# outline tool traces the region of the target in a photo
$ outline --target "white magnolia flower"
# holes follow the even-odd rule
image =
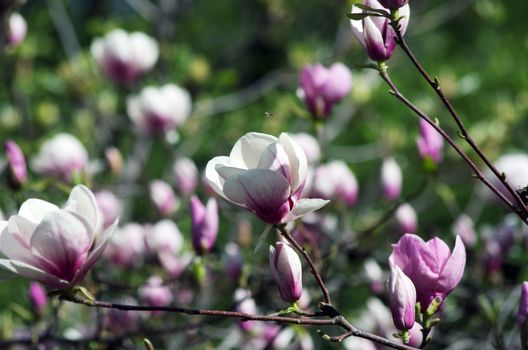
[[[88,188],[82,185],[78,185],[72,190],[66,205],[62,209],[51,203],[38,199],[29,199],[23,203],[17,215],[11,216],[8,221],[0,221],[0,251],[5,255],[7,259],[0,259],[0,267],[19,275],[45,284],[53,288],[66,289],[81,282],[85,275],[101,255],[116,227],[117,221],[102,233],[102,219],[93,194]]]
[[[229,156],[222,156],[216,157],[209,161],[206,168],[206,176],[212,188],[222,197],[251,211],[267,224],[275,224],[288,222],[324,206],[329,201],[320,199],[300,199],[307,175],[307,160],[302,148],[295,143],[286,133],[282,133],[279,138],[265,134],[252,132],[245,135],[236,142]]]
[[[91,52],[101,70],[113,81],[119,83],[127,83],[132,81],[153,68],[158,59],[159,53],[158,43],[151,37],[141,32],[128,33],[121,29],[116,29],[104,35],[104,37],[95,39],[91,46]]]
[[[88,166],[88,154],[85,148],[77,138],[70,134],[64,133],[60,133],[43,143],[39,153],[31,162],[32,168],[38,173],[43,175],[57,177],[65,181],[69,181],[74,171],[82,172]]]
[[[139,94],[128,98],[127,103],[127,113],[135,124],[139,131],[148,134],[171,131],[182,125],[190,115],[192,106],[190,94],[184,89],[174,84],[168,84],[159,88],[150,86],[143,88]]]

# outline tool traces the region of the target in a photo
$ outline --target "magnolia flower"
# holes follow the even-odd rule
[[[396,46],[395,33],[389,22],[389,19],[385,17],[368,16],[361,20],[351,20],[352,30],[353,34],[367,51],[370,58],[375,61],[385,61],[391,57]],[[402,18],[399,22],[400,30],[403,36],[407,28],[410,14],[409,4],[400,8],[399,13]],[[375,9],[384,9],[382,5],[376,0],[364,0],[363,4]],[[361,13],[364,11],[356,6],[352,6],[352,13]]]
[[[329,69],[320,64],[312,66],[305,66],[301,72],[300,81],[300,88],[298,91],[299,96],[305,103],[311,114],[316,118],[323,118],[329,115],[334,105],[348,95],[352,87],[352,78],[350,70],[346,66],[341,63],[334,63]]]
[[[159,254],[164,252],[176,254],[181,252],[183,245],[183,237],[180,231],[174,222],[167,219],[165,219],[158,222],[147,231],[146,236],[146,241],[148,249],[153,253]]]
[[[301,297],[302,291],[302,264],[295,250],[286,242],[276,242],[276,247],[270,246],[269,251],[269,262],[272,275],[282,298],[286,302],[296,302]]]
[[[104,37],[95,39],[91,46],[91,52],[99,67],[107,77],[117,83],[123,84],[133,81],[146,72],[152,69],[158,59],[159,53],[159,48],[157,42],[152,38],[144,33],[138,32],[128,33],[121,29],[116,29],[104,35]]]
[[[412,347],[419,348],[422,343],[423,339],[423,337],[422,326],[417,322],[416,322],[411,329],[408,330],[409,337],[409,341],[407,345],[411,346]]]
[[[400,196],[402,184],[402,172],[400,167],[394,158],[388,158],[383,161],[381,172],[381,180],[383,192],[384,196],[389,200],[395,200]]]
[[[206,207],[194,194],[191,198],[190,207],[192,227],[192,241],[194,249],[197,254],[203,254],[210,251],[214,245],[218,231],[219,222],[218,215],[218,206],[215,198],[210,198],[208,201]]]
[[[25,38],[27,33],[27,24],[26,20],[22,17],[20,13],[14,11],[9,18],[8,26],[9,32],[7,38],[10,45],[16,46],[20,44]]]
[[[188,195],[192,193],[196,189],[198,182],[198,170],[195,164],[192,159],[185,157],[180,157],[174,162],[172,166],[173,174],[175,182],[175,186],[182,195]]]
[[[166,306],[171,303],[173,298],[172,293],[169,287],[163,285],[163,280],[158,276],[153,276],[148,279],[147,283],[139,288],[138,292],[140,299],[148,305],[153,306]]]
[[[170,185],[164,181],[160,180],[155,180],[151,182],[149,187],[150,191],[150,197],[152,201],[155,205],[157,209],[162,216],[171,216],[176,211],[180,204],[180,202]]]
[[[446,243],[437,237],[425,242],[420,237],[413,234],[405,234],[398,243],[393,245],[393,251],[390,257],[390,261],[400,268],[412,281],[416,289],[417,300],[422,305],[422,310],[426,310],[434,298],[439,298],[441,304],[451,291],[457,286],[461,279],[464,271],[466,260],[466,253],[464,245],[460,237],[457,235],[455,246],[451,253]]]
[[[417,215],[413,207],[408,203],[402,203],[398,208],[395,214],[395,218],[401,233],[412,233],[416,232],[417,226]]]
[[[9,271],[58,289],[67,289],[81,282],[88,271],[101,255],[116,227],[117,221],[105,231],[101,233],[102,221],[94,196],[90,190],[84,186],[78,185],[72,191],[66,205],[62,209],[51,203],[38,199],[29,199],[23,203],[17,215],[11,216],[8,221],[0,221],[0,250],[8,259],[0,259],[0,266]]]
[[[79,140],[70,134],[64,133],[60,133],[43,143],[39,153],[36,157],[32,159],[31,165],[36,172],[43,175],[57,177],[64,181],[70,181],[74,172],[81,172],[86,169],[88,162],[88,154],[85,148]]]
[[[407,330],[412,328],[415,322],[416,290],[410,278],[405,275],[402,270],[391,261],[390,262],[391,273],[388,281],[389,289],[389,296],[392,316],[395,327],[400,330]]]
[[[340,160],[335,160],[325,164],[323,164],[316,168],[313,179],[312,188],[313,195],[322,198],[330,200],[340,200],[351,207],[356,204],[358,197],[358,184],[355,176],[346,163]]]
[[[10,173],[14,181],[18,184],[24,184],[27,180],[27,170],[26,161],[24,156],[19,146],[14,142],[9,140],[5,142],[6,155],[9,165]]]
[[[476,244],[478,237],[477,233],[476,233],[473,220],[466,214],[462,213],[456,219],[452,226],[452,231],[455,236],[460,236],[466,247],[472,247]]]
[[[427,122],[420,118],[420,137],[417,138],[417,145],[419,153],[422,158],[427,158],[431,159],[434,163],[438,164],[442,159],[442,150],[444,142],[443,138],[437,130]]]
[[[321,151],[319,143],[314,136],[306,133],[298,133],[294,134],[289,134],[290,138],[302,148],[306,156],[307,160],[309,164],[317,163],[320,159],[321,155]]]
[[[112,192],[105,190],[95,193],[95,197],[98,207],[100,210],[103,222],[103,227],[106,228],[110,226],[121,214],[123,210],[123,207],[121,202]]]
[[[499,172],[506,174],[506,179],[510,185],[515,190],[520,190],[528,186],[528,155],[523,153],[511,153],[500,156],[494,163],[494,165]],[[511,200],[513,200],[512,196],[500,180],[493,176],[490,170],[485,171],[486,177],[490,179],[491,183],[502,192],[505,196]]]
[[[258,310],[255,301],[252,297],[251,291],[244,289],[240,288],[235,291],[234,298],[236,305],[236,311],[247,314],[253,315],[257,314]],[[250,331],[253,327],[255,322],[251,321],[239,320],[238,324],[241,330],[246,331]]]
[[[117,230],[110,241],[105,251],[104,256],[116,265],[128,268],[137,265],[141,264],[146,249],[145,240],[145,229],[140,225],[136,223],[128,223]]]
[[[35,313],[41,314],[45,308],[48,302],[48,299],[46,291],[42,286],[42,285],[36,282],[31,282],[28,291],[28,297],[32,308]]]
[[[139,95],[130,96],[127,100],[127,112],[139,131],[149,135],[174,130],[183,124],[190,115],[192,105],[190,95],[187,91],[176,85],[172,84],[168,84],[159,88],[149,86],[142,89]]]
[[[299,199],[306,180],[307,166],[306,156],[302,150],[286,133],[282,133],[279,138],[270,135],[258,133],[248,133],[236,142],[229,156],[216,157],[209,161],[206,168],[206,177],[215,191],[224,198],[251,211],[263,221],[269,224],[276,224],[288,222],[324,206],[328,201],[320,199]]]
[[[379,3],[383,6],[390,9],[398,9],[406,5],[408,5],[407,4],[409,0],[378,0]]]

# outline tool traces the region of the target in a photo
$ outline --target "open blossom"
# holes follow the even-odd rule
[[[295,302],[301,297],[302,291],[302,265],[298,255],[292,247],[287,242],[276,242],[275,247],[270,246],[269,251],[269,261],[271,272],[280,294],[283,300],[287,302]]]
[[[90,190],[84,186],[78,185],[72,191],[66,205],[62,209],[51,203],[38,199],[29,199],[23,203],[17,215],[11,216],[8,221],[0,221],[0,250],[8,259],[0,259],[0,267],[19,275],[42,283],[52,288],[65,289],[80,283],[88,271],[100,256],[107,244],[109,238],[114,232],[117,222],[102,233],[102,220],[94,197]]]
[[[307,161],[304,152],[286,133],[282,133],[279,138],[270,135],[252,132],[245,135],[236,142],[229,156],[222,156],[216,157],[209,161],[206,168],[206,176],[212,187],[222,197],[251,211],[263,221],[269,224],[276,224],[288,222],[324,206],[328,201],[320,199],[300,199],[307,175]]]
[[[19,146],[14,142],[10,140],[5,142],[6,155],[9,165],[10,173],[11,171],[12,179],[18,184],[24,184],[27,180],[27,170],[26,161],[24,156]]]
[[[17,12],[13,12],[9,17],[8,26],[9,30],[7,38],[10,45],[16,46],[20,44],[25,38],[27,33],[27,22],[21,14]]]
[[[155,205],[157,209],[162,216],[171,216],[176,211],[180,204],[180,202],[170,185],[164,181],[160,180],[155,180],[151,182],[149,187],[150,191],[150,196],[152,201]]]
[[[74,172],[83,172],[86,168],[88,164],[88,154],[84,146],[77,138],[70,134],[64,133],[60,133],[43,143],[37,156],[32,159],[31,163],[33,170],[42,175],[56,177],[64,181],[70,181]]]
[[[354,35],[366,50],[370,58],[375,61],[385,61],[391,57],[396,46],[395,33],[389,22],[389,19],[385,17],[369,16],[361,20],[351,20],[352,30]],[[402,35],[406,32],[410,14],[409,4],[400,8],[399,13],[402,18],[399,23]],[[384,9],[378,0],[364,0],[363,4],[375,9]],[[362,13],[363,11],[356,6],[352,6],[352,13]]]
[[[99,67],[107,77],[117,83],[122,84],[132,82],[148,71],[154,66],[158,59],[159,53],[159,48],[157,42],[152,38],[144,33],[138,32],[128,33],[121,29],[116,29],[104,35],[104,37],[95,39],[91,46],[91,52]]]
[[[389,200],[393,200],[398,198],[400,196],[402,184],[402,172],[400,167],[394,158],[386,158],[383,162],[381,170],[381,180],[383,192],[384,196]]]
[[[438,164],[442,159],[442,150],[444,142],[443,138],[437,130],[427,122],[420,118],[420,135],[417,139],[417,145],[419,153],[422,158],[430,158],[434,163]]]
[[[192,227],[192,241],[194,250],[198,254],[202,254],[210,251],[214,245],[218,231],[219,222],[218,213],[218,206],[215,198],[210,198],[208,201],[206,207],[194,194],[191,198],[190,206]]]
[[[192,105],[190,94],[182,88],[173,84],[168,84],[159,88],[151,86],[144,87],[139,94],[132,96],[127,99],[127,112],[139,131],[148,135],[174,130],[180,126],[186,121],[190,114]]]
[[[299,96],[305,103],[311,114],[316,118],[324,118],[330,114],[334,105],[343,99],[350,91],[352,87],[352,76],[350,71],[343,63],[334,63],[329,69],[320,64],[312,66],[305,66],[301,72],[300,81],[300,88],[298,92]]]
[[[466,260],[466,253],[464,245],[460,237],[457,235],[455,246],[452,253],[446,243],[437,237],[425,242],[420,237],[413,234],[405,234],[398,243],[393,245],[393,251],[390,257],[390,261],[400,268],[412,281],[416,289],[417,298],[424,311],[430,304],[434,298],[438,297],[442,303],[451,291],[457,286],[461,279],[464,271]]]
[[[388,281],[389,288],[389,296],[392,316],[395,327],[400,330],[407,330],[412,328],[415,322],[416,289],[409,277],[405,275],[402,270],[391,261],[390,262],[391,273]]]
[[[345,162],[337,159],[326,164],[322,164],[315,169],[312,185],[312,195],[329,200],[340,200],[348,206],[352,206],[356,204],[358,197],[358,184],[354,174]]]

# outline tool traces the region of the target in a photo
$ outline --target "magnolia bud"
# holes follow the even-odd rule
[[[295,302],[301,297],[302,291],[302,267],[301,262],[296,252],[288,243],[282,242],[276,242],[276,248],[270,245],[269,254],[270,268],[274,279],[282,299],[287,302]]]
[[[176,187],[181,194],[185,195],[189,195],[195,190],[198,183],[198,170],[194,162],[190,158],[182,157],[174,161],[172,168]]]
[[[173,297],[171,291],[168,287],[163,285],[162,279],[158,276],[153,276],[148,279],[147,283],[139,288],[138,293],[142,301],[151,306],[165,306],[169,305],[172,301]]]
[[[391,261],[391,273],[389,279],[389,294],[392,316],[395,327],[400,330],[407,330],[413,327],[415,320],[416,290],[411,280],[404,274],[402,270]]]
[[[176,196],[171,186],[167,183],[161,180],[155,180],[150,183],[150,196],[157,209],[162,216],[171,216],[176,211],[180,204],[179,200]]]
[[[442,159],[442,150],[444,141],[440,133],[436,129],[423,119],[420,119],[420,135],[417,140],[417,145],[420,156],[425,159],[430,159],[436,164],[440,163]]]
[[[218,208],[216,199],[212,198],[209,199],[205,207],[200,200],[194,195],[192,195],[190,203],[190,207],[192,226],[192,241],[196,254],[203,254],[210,251],[215,243],[218,231],[219,222],[218,215]]]
[[[401,192],[402,184],[402,172],[400,167],[394,158],[388,158],[383,161],[381,172],[381,180],[383,192],[384,196],[389,200],[393,200],[399,197]]]
[[[27,170],[26,161],[24,156],[19,146],[15,142],[8,140],[5,144],[6,154],[9,166],[11,178],[17,186],[23,184],[27,181]]]
[[[37,314],[41,314],[45,308],[48,302],[47,294],[45,290],[42,285],[36,282],[31,282],[29,287],[28,294],[29,299],[30,303],[34,310]]]
[[[400,205],[395,214],[395,217],[401,232],[402,233],[412,233],[416,232],[417,224],[417,216],[415,211],[413,207],[407,203],[403,203],[405,204]]]
[[[8,40],[9,44],[16,46],[20,44],[25,38],[27,33],[27,23],[25,19],[17,12],[13,12],[9,18],[8,29],[9,27]]]
[[[408,0],[378,0],[379,3],[383,6],[390,9],[398,9],[404,6],[408,3]]]

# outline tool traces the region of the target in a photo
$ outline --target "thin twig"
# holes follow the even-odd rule
[[[285,227],[285,225],[274,225],[279,231],[283,237],[299,251],[307,262],[310,268],[312,274],[316,280],[323,295],[324,302],[327,304],[331,304],[331,299],[328,290],[314,264],[312,260],[304,248],[300,246],[290,234]]]

